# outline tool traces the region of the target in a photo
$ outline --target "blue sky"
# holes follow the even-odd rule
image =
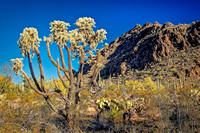
[[[10,62],[10,59],[15,58],[22,58],[20,51],[17,45],[17,42],[22,32],[25,27],[33,27],[37,28],[39,33],[39,37],[47,36],[50,34],[49,27],[49,23],[55,20],[61,20],[69,23],[72,25],[70,29],[76,28],[73,25],[78,18],[83,17],[91,17],[95,19],[96,25],[95,30],[103,28],[108,32],[107,36],[107,40],[103,42],[109,43],[114,40],[121,35],[131,29],[137,24],[143,25],[144,23],[149,22],[153,23],[157,21],[162,24],[166,22],[170,22],[174,24],[185,23],[187,24],[199,20],[200,16],[200,1],[188,0],[119,0],[53,0],[0,0],[0,46],[0,66],[6,62]],[[57,77],[56,69],[51,63],[48,58],[46,48],[46,44],[42,41],[39,49],[42,56],[43,65],[45,70],[45,76],[48,78]],[[57,51],[57,47],[51,46],[52,54],[55,60],[58,56]],[[24,61],[24,65],[23,70],[30,74],[27,61],[25,57]],[[39,74],[38,67],[36,63],[37,59],[33,59],[34,67],[37,76]],[[14,82],[19,82],[21,78],[17,77],[18,78],[14,78]],[[73,66],[77,69],[77,63],[74,62]]]

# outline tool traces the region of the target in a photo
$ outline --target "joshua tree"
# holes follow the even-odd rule
[[[96,92],[102,89],[95,80],[97,80],[97,76],[102,65],[101,58],[102,58],[101,51],[108,48],[108,44],[105,44],[103,48],[96,50],[97,45],[105,40],[107,32],[104,29],[98,30],[95,33],[92,28],[95,27],[94,19],[85,17],[77,20],[75,24],[78,27],[74,30],[69,31],[68,28],[71,25],[62,21],[55,21],[50,23],[50,31],[52,32],[48,37],[44,37],[44,41],[46,41],[47,50],[49,58],[54,66],[57,67],[57,72],[59,77],[62,82],[63,86],[69,91],[67,97],[58,87],[55,81],[54,82],[56,87],[55,91],[48,92],[44,85],[44,76],[42,62],[39,50],[39,44],[41,40],[38,36],[37,29],[33,28],[25,28],[19,39],[18,44],[19,48],[21,49],[21,53],[24,57],[28,57],[28,60],[32,78],[34,82],[32,83],[28,76],[22,69],[23,65],[22,60],[24,59],[12,59],[13,65],[13,69],[16,75],[17,75],[21,72],[27,80],[33,90],[39,94],[43,96],[47,103],[53,111],[62,116],[67,120],[69,125],[74,126],[74,122],[73,120],[76,116],[76,111],[78,110],[80,99],[80,92],[91,87],[95,90],[92,92]],[[50,97],[58,93],[66,103],[65,109],[58,109],[51,101]],[[50,51],[50,47],[49,47],[51,43],[57,44],[59,49],[61,63],[59,63],[59,57],[56,62],[52,57]],[[31,57],[32,59],[36,53],[37,59],[40,71],[40,84],[35,76],[32,64]],[[93,66],[93,74],[87,82],[83,80],[83,66],[86,65]],[[77,58],[79,61],[79,68],[75,75],[74,71],[73,73],[72,59]],[[67,61],[68,67],[66,67],[63,52],[67,52]],[[70,84],[68,86],[61,73],[62,71]]]

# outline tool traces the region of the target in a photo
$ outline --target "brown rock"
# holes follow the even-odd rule
[[[143,26],[137,25],[132,29],[126,33],[119,37],[114,41],[109,44],[108,58],[103,61],[105,66],[101,72],[101,76],[109,77],[109,75],[120,74],[124,73],[130,69],[126,68],[122,69],[123,63],[126,62],[125,66],[129,66],[131,70],[132,68],[136,69],[141,70],[150,64],[158,62],[160,58],[161,59],[169,55],[176,50],[180,51],[182,50],[186,50],[192,47],[198,46],[200,43],[200,20],[191,24],[185,24],[173,25],[172,23],[168,22],[162,25],[157,22],[153,24],[149,23],[144,24]]]

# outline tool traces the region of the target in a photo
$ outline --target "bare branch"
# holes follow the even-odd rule
[[[26,73],[22,70],[20,70],[23,75],[24,75],[32,89],[37,93],[45,97],[51,96],[56,94],[60,92],[56,90],[52,92],[45,93],[41,91],[36,88],[35,87],[32,83],[30,79]]]

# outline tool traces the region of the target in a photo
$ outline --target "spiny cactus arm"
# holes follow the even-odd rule
[[[43,96],[45,99],[50,108],[56,113],[57,113],[63,116],[63,117],[67,117],[66,116],[62,110],[59,110],[54,106],[49,97],[50,96],[54,95],[58,93],[63,96],[65,94],[62,94],[62,92],[58,90],[54,90],[56,91],[46,93],[42,92],[35,88],[33,84],[32,84],[30,79],[27,75],[23,70],[20,70],[23,75],[24,75],[32,89],[37,93]]]
[[[40,71],[41,85],[41,89],[44,93],[45,92],[44,85],[44,73],[41,59],[40,54],[40,53],[37,47],[34,46],[33,48],[34,48],[37,55],[37,58],[39,66]]]
[[[40,54],[38,50],[39,44],[41,40],[38,36],[38,34],[37,29],[33,28],[26,28],[22,31],[24,32],[20,34],[22,36],[19,38],[18,45],[21,50],[21,53],[25,58],[28,54],[29,58],[28,56],[29,62],[29,68],[30,66],[32,76],[36,85],[38,89],[44,91],[42,92],[46,92],[44,90],[44,77],[43,70],[41,62]],[[40,68],[41,78],[41,88],[39,85],[36,79],[34,74],[32,65],[31,60],[30,53],[32,49],[32,52],[31,56],[33,57],[36,51],[37,54],[38,62]]]
[[[99,73],[99,68],[100,70],[99,64],[101,64],[101,57],[100,59],[101,55],[101,51],[104,49],[101,49],[97,50],[97,55],[96,53],[95,57],[93,57],[84,62],[83,64],[85,65],[89,64],[87,65],[97,65],[94,67],[94,71],[91,79],[89,83],[91,85],[90,87],[92,86],[96,88],[96,89],[100,89],[100,90],[103,88],[100,88],[96,81],[97,79],[97,77]],[[81,76],[81,72],[79,76],[78,74],[78,78],[77,82],[79,83],[81,81],[82,77]],[[79,69],[80,73],[81,71],[81,66]],[[77,90],[79,91],[83,90],[81,89],[82,90]]]
[[[71,93],[70,91],[72,90],[72,85],[68,86],[66,84],[63,78],[62,77],[60,70],[60,66],[58,64],[57,69],[58,75],[63,85],[67,90],[68,88],[68,99],[70,99]],[[59,59],[57,59],[57,63],[59,64]],[[69,94],[69,92],[70,92],[70,93]]]
[[[96,66],[93,73],[92,77],[89,83],[86,87],[82,87],[82,86],[73,93],[75,93],[80,92],[93,86],[96,90],[92,93],[95,93],[103,89],[103,88],[98,85],[96,81],[97,79],[97,75],[98,77],[100,67],[97,65]],[[97,50],[96,60],[97,60],[96,64],[101,63],[100,57],[101,55],[100,56],[102,49],[99,50]],[[81,72],[80,74],[80,78],[78,74],[78,79],[80,79],[76,81],[79,82],[80,82],[82,77],[81,76]],[[79,66],[79,73],[81,69]]]
[[[82,63],[78,63],[80,64],[79,67],[77,81],[77,85],[80,89],[82,87],[82,83],[80,82],[82,82],[83,72],[83,64]],[[81,56],[79,60],[82,60],[84,59],[82,58]],[[80,62],[81,62],[82,61],[80,61]]]
[[[27,75],[23,70],[20,70],[23,75],[24,75],[28,82],[31,88],[36,92],[41,95],[46,96],[45,93],[42,92],[35,88],[30,79]]]
[[[60,79],[62,83],[65,88],[68,88],[63,78],[62,77],[60,70],[60,66],[58,64],[57,67],[57,72]],[[57,63],[59,64],[59,59],[57,59]]]
[[[18,59],[11,59],[11,63],[12,61],[14,63],[12,67],[15,74],[18,75],[19,75],[19,72],[21,72],[25,77],[33,90],[34,90],[38,93],[44,96],[45,96],[47,95],[43,93],[39,86],[37,82],[37,79],[36,81],[36,85],[38,88],[38,89],[33,86],[33,84],[32,84],[30,79],[24,71],[22,70],[23,64],[22,59],[23,61],[22,57],[21,59],[16,58]],[[31,73],[33,73],[33,77],[35,78],[34,73],[33,71],[31,62],[30,57],[30,53],[28,53],[29,58],[29,62],[31,70]]]
[[[86,53],[89,53],[92,49],[92,47],[88,47],[90,48],[84,52]]]
[[[91,56],[86,56],[85,54],[84,58],[87,59],[91,58],[89,57]]]
[[[32,83],[30,79],[26,73],[22,70],[19,71],[24,75],[32,89],[37,93],[45,97],[53,95],[59,92],[56,91],[46,93],[41,91],[36,88],[35,87]]]
[[[72,93],[72,88],[74,87],[72,87],[75,83],[74,82],[74,77],[72,64],[71,59],[71,55],[72,47],[70,48],[66,46],[68,45],[64,45],[65,49],[67,50],[68,58],[68,63],[69,77],[70,85],[71,87],[69,87],[68,92],[68,99],[71,99]]]
[[[93,74],[91,81],[92,85],[94,85],[94,87],[98,87],[97,86],[96,84],[98,83],[96,83],[97,77],[99,71],[98,67],[96,67]]]
[[[31,57],[30,53],[26,54],[28,55],[29,69],[30,67],[31,74],[35,84],[38,89],[38,90],[42,91],[36,78],[34,72],[32,64]]]
[[[48,42],[46,43],[47,47],[48,55],[52,63],[57,67],[59,64],[56,63],[51,56],[50,50],[49,48],[49,44],[55,42],[57,45],[58,43],[60,55],[62,64],[62,67],[60,67],[60,71],[61,69],[65,74],[65,75],[69,81],[70,77],[69,71],[70,70],[66,69],[63,55],[62,50],[61,46],[62,47],[64,47],[69,40],[69,32],[67,31],[70,26],[70,24],[68,23],[66,23],[62,21],[57,20],[59,21],[57,21],[51,22],[50,25],[52,27],[50,27],[52,34],[49,35],[49,37],[44,37],[44,41]]]
[[[68,59],[69,75],[70,77],[70,85],[72,86],[74,82],[74,77],[72,64],[71,59],[72,61],[71,52],[71,48],[69,48],[66,46],[64,47],[67,49]]]
[[[83,64],[86,66],[91,66],[95,64],[96,62],[96,57],[86,57]],[[87,59],[87,60],[86,61],[86,59]]]
[[[94,63],[95,65],[96,59],[97,58],[95,54],[94,56],[92,51],[91,51],[87,53],[90,55],[88,56],[85,55],[84,58],[88,60],[84,60],[84,65],[88,65],[92,66]]]
[[[62,65],[63,70],[64,69],[66,69],[64,58],[62,49],[61,45],[58,45],[59,49],[60,56]],[[70,80],[69,78],[69,74],[68,73],[64,71],[64,73],[67,79]]]
[[[51,61],[53,65],[57,66],[56,62],[54,60],[51,55],[49,46],[49,42],[47,40],[46,42],[47,50],[49,58]]]
[[[104,42],[102,41],[107,39],[106,36],[107,33],[106,30],[102,29],[98,30],[97,29],[96,33],[92,34],[92,37],[91,35],[89,39],[88,37],[88,40],[89,50],[84,51],[87,53],[88,53],[92,50],[95,50],[99,43],[103,43]]]
[[[96,56],[95,58],[91,58],[87,60],[84,61],[84,65],[87,66],[91,66],[95,64],[96,62]]]
[[[26,28],[22,31],[24,32],[20,34],[20,39],[19,37],[18,45],[21,50],[21,54],[25,57],[28,55],[26,54],[31,52],[32,49],[32,53],[31,56],[34,56],[34,52],[35,48],[32,46],[36,46],[34,47],[38,48],[41,40],[38,36],[38,32],[37,29],[36,29],[32,27],[28,28]]]
[[[94,82],[94,79],[96,81],[99,69],[98,64],[102,63],[101,62],[101,59],[100,58],[102,49],[98,50],[97,49],[96,59],[96,63],[97,63],[95,68],[94,71],[92,79],[92,82]]]
[[[63,53],[61,45],[58,45],[59,49],[60,56],[62,65],[63,68],[66,69],[64,59]]]
[[[53,65],[57,67],[58,64],[55,62],[51,55],[49,46],[49,42],[47,41],[46,43],[48,56]],[[62,70],[64,72],[69,72],[69,70],[68,69],[60,68],[60,70]],[[69,77],[70,76],[66,77],[69,78]]]
[[[100,60],[101,60],[100,57],[102,53],[103,50],[104,52],[105,53],[106,53],[109,45],[106,43],[105,43],[104,47],[101,49],[99,49],[99,53],[95,54],[97,55],[91,55],[94,53],[90,52],[92,53],[88,52],[90,56],[85,56],[84,58],[88,59],[86,61],[85,59],[84,65],[91,65],[89,66],[93,65],[98,62],[97,59]],[[109,54],[103,54],[105,55],[102,57],[106,58],[108,56],[105,56]]]

